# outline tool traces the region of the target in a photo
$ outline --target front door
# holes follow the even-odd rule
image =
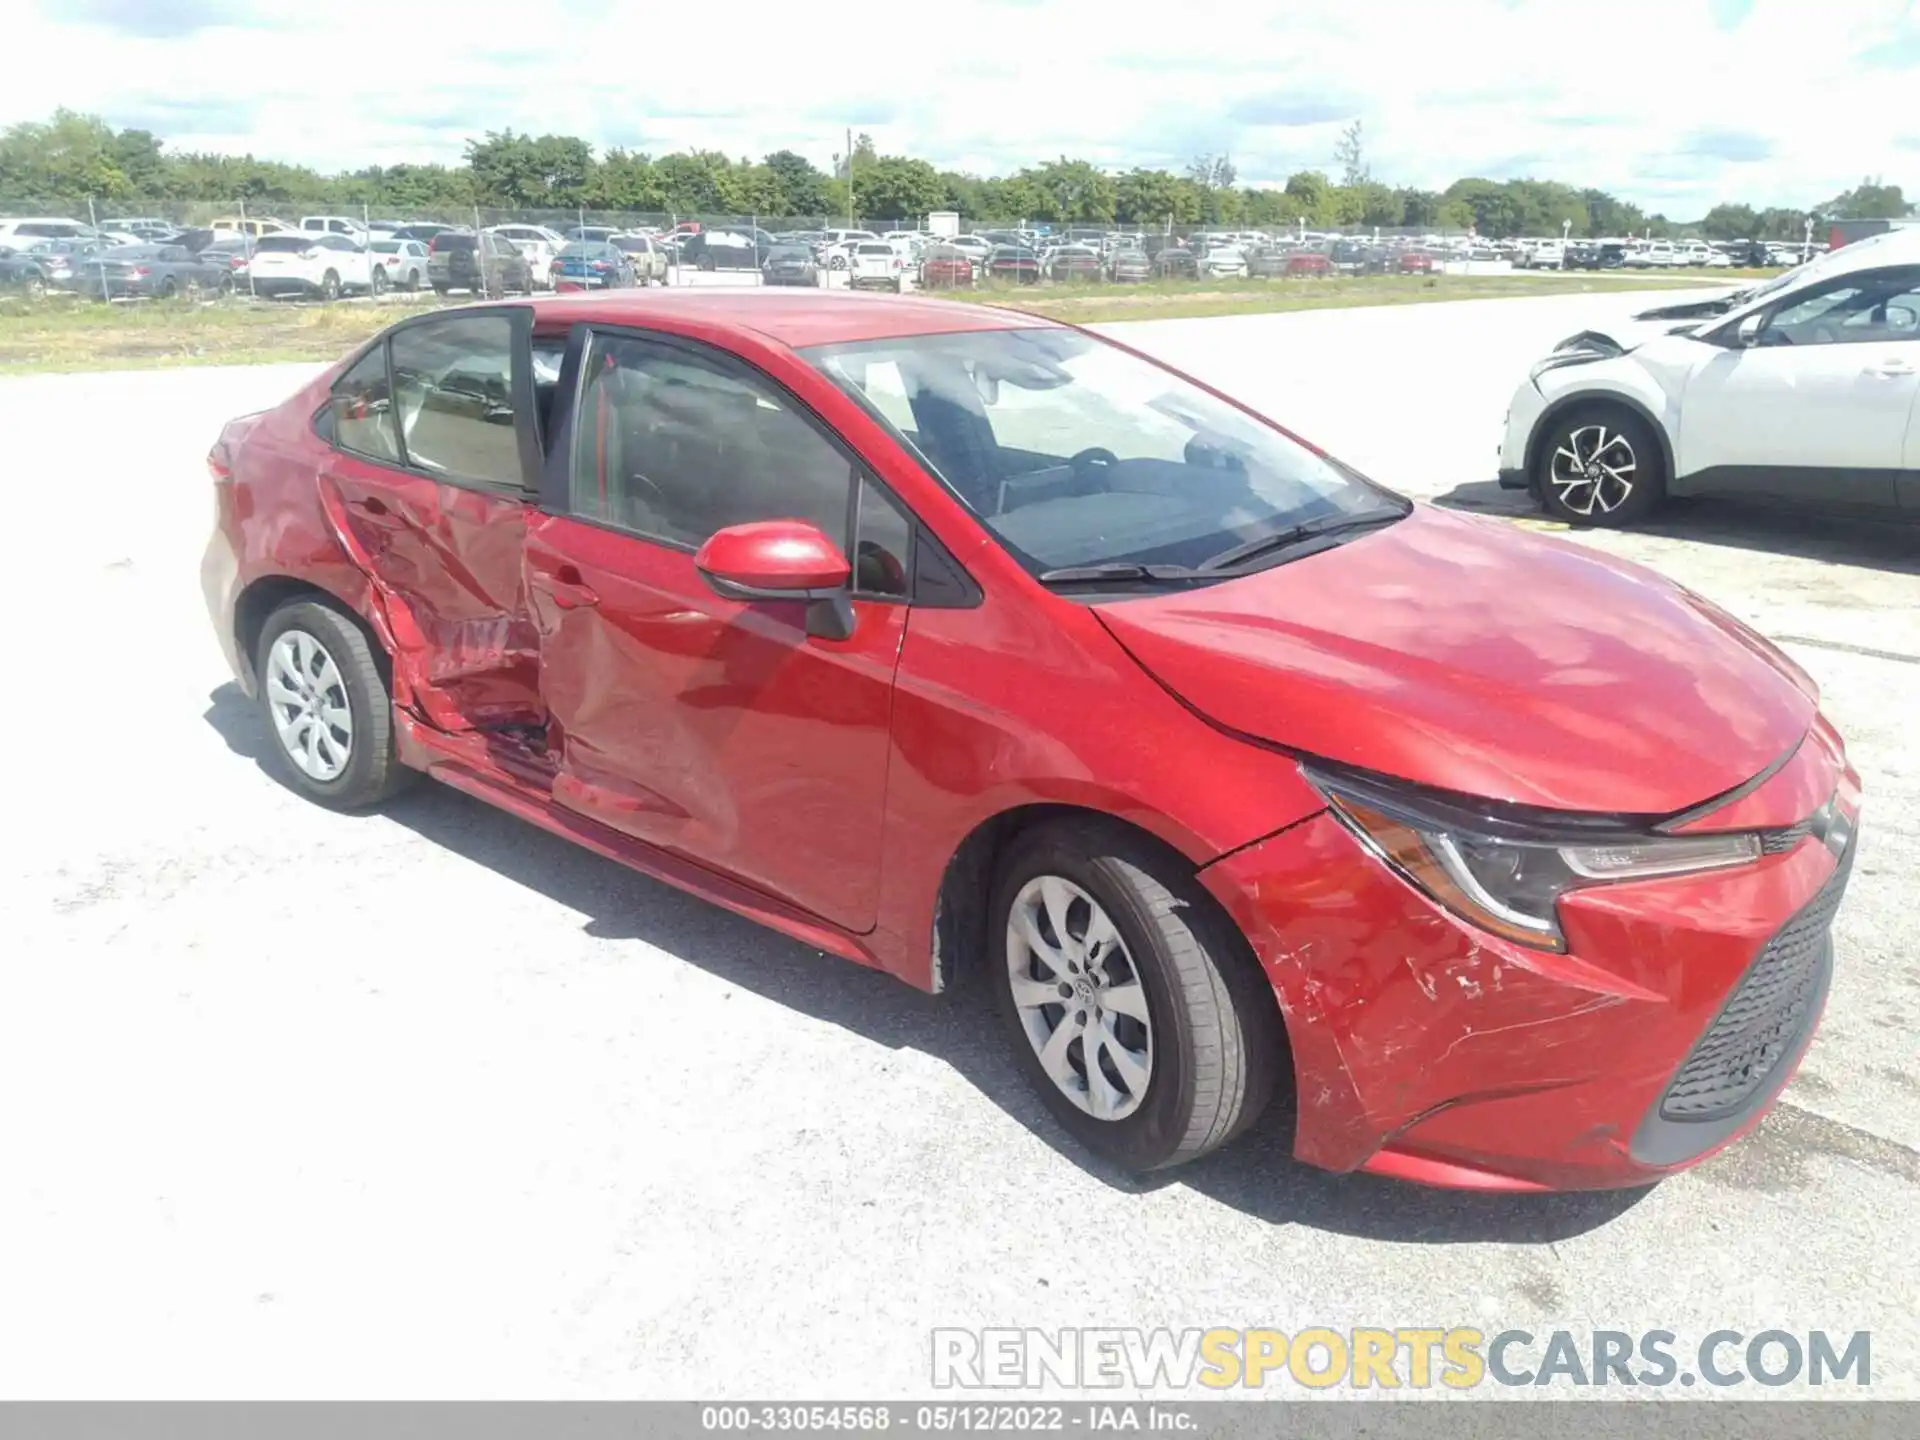
[[[397,646],[395,662],[416,706],[438,727],[452,731],[540,725],[536,641],[526,603],[520,551],[532,494],[526,476],[537,471],[525,319],[501,310],[473,310],[400,326],[356,362],[336,385],[328,418],[334,450],[323,464],[319,490],[334,526],[380,597]]]
[[[838,444],[766,377],[721,352],[659,337],[607,332],[582,338],[572,362],[582,374],[550,455],[541,513],[527,529],[526,569],[540,636],[540,682],[559,766],[554,798],[598,821],[729,875],[852,932],[875,923],[894,674],[907,621],[908,527],[901,511]],[[810,636],[798,602],[740,602],[718,596],[693,567],[693,551],[718,528],[764,519],[805,519],[857,549],[853,634],[843,641]]]
[[[1677,489],[1759,490],[1814,502],[1891,506],[1895,503],[1908,423],[1920,385],[1920,271],[1904,268],[1854,273],[1789,297],[1762,324],[1750,348],[1712,349],[1690,378],[1683,396]]]

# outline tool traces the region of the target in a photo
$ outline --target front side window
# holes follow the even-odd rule
[[[1865,272],[1834,283],[1806,296],[1789,299],[1764,325],[1759,339],[1762,345],[1818,345],[1920,340],[1920,269],[1904,268]]]
[[[1406,503],[1157,365],[1074,330],[1031,328],[914,337],[811,348],[803,354],[890,429],[980,518],[989,531],[1035,574],[1095,565],[1204,566],[1302,525],[1336,525],[1347,519],[1389,521],[1405,511]]]
[[[450,479],[518,491],[523,485],[512,390],[513,324],[505,314],[474,314],[408,325],[394,332],[391,341],[393,387],[405,456],[413,466]]]
[[[571,513],[687,547],[697,547],[719,529],[754,521],[789,519],[807,521],[844,544],[854,468],[849,459],[770,387],[747,375],[684,349],[631,338],[596,336],[584,360],[584,379],[575,422],[570,488]]]

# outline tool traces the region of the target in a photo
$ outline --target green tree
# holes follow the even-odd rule
[[[780,150],[764,156],[763,164],[778,180],[783,203],[782,214],[790,216],[807,216],[824,215],[830,212],[825,188],[828,177],[809,161],[792,150]]]
[[[1899,185],[1886,185],[1877,176],[1864,179],[1859,186],[1844,192],[1816,208],[1816,213],[1829,220],[1903,218],[1909,213],[1909,206]]]
[[[887,220],[915,219],[924,217],[929,211],[943,208],[947,190],[934,167],[926,161],[900,156],[879,156],[869,162],[857,164],[852,179],[857,213],[862,217]]]
[[[1293,203],[1295,215],[1312,223],[1323,223],[1320,218],[1328,209],[1331,186],[1326,176],[1318,171],[1300,171],[1289,177],[1284,187],[1285,193]]]
[[[1344,129],[1335,149],[1334,162],[1341,167],[1343,186],[1354,189],[1371,181],[1371,173],[1365,162],[1363,128],[1362,121],[1356,118]]]
[[[1740,238],[1752,239],[1756,234],[1758,215],[1750,205],[1721,203],[1711,208],[1699,223],[1701,233],[1710,238],[1726,240]]]
[[[1116,213],[1117,189],[1115,180],[1088,162],[1061,158],[1023,171],[1022,176],[1047,198],[1055,219],[1069,222],[1078,221],[1112,223]]]
[[[589,174],[594,164],[591,146],[577,137],[548,135],[537,137],[508,131],[488,132],[483,140],[467,142],[466,156],[478,202],[491,205],[548,208],[572,207],[584,202]]]

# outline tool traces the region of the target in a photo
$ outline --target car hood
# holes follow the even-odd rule
[[[1095,611],[1115,637],[1167,690],[1217,725],[1301,754],[1475,796],[1571,811],[1666,816],[1739,786],[1790,751],[1808,731],[1818,707],[1814,685],[1785,656],[1708,602],[1641,567],[1505,524],[1419,506],[1404,520],[1329,550],[1209,588],[1099,604]]]

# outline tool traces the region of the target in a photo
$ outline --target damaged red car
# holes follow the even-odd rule
[[[539,299],[402,320],[278,408],[231,422],[209,454],[219,512],[202,579],[219,640],[270,734],[269,758],[289,786],[327,806],[370,807],[423,773],[805,942],[936,992],[968,977],[995,988],[1007,1046],[1068,1132],[1113,1163],[1144,1170],[1196,1159],[1284,1104],[1301,1161],[1443,1185],[1518,1190],[1643,1184],[1699,1160],[1758,1123],[1811,1042],[1834,965],[1830,929],[1853,855],[1859,784],[1805,674],[1705,599],[1623,561],[1493,521],[1410,504],[1233,401],[1117,344],[1053,322],[975,306],[821,293],[679,291]]]

